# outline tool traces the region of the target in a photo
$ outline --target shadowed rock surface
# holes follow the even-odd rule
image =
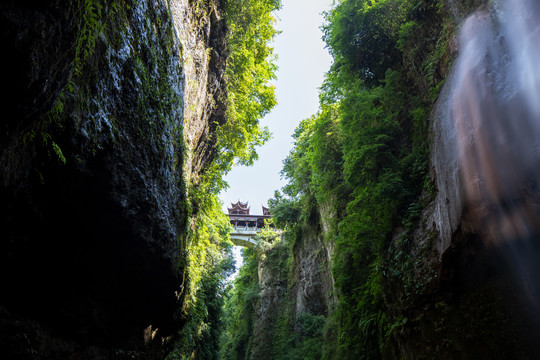
[[[76,358],[139,359],[161,358],[183,322],[177,313],[182,303],[183,255],[187,222],[186,181],[194,178],[213,155],[212,123],[222,121],[218,96],[222,90],[224,34],[219,5],[214,3],[212,13],[196,13],[187,1],[161,1],[113,2],[60,0],[55,2],[9,1],[0,4],[2,40],[7,62],[0,130],[0,268],[2,288],[0,299],[0,345],[3,355],[15,359]],[[197,98],[184,90],[187,82],[200,93]],[[186,55],[201,57],[185,68]],[[206,50],[210,45],[213,49],[211,62]],[[184,124],[186,112],[190,114],[188,127]],[[188,162],[186,174],[183,168],[186,154]]]

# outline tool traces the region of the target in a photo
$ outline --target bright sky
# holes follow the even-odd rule
[[[220,194],[224,212],[230,203],[238,201],[249,202],[252,214],[262,214],[261,204],[267,206],[267,200],[273,197],[274,192],[285,185],[285,181],[280,179],[280,172],[285,158],[291,149],[293,140],[291,136],[301,120],[305,119],[316,113],[319,107],[318,90],[331,64],[331,58],[324,46],[320,28],[323,22],[322,12],[331,9],[332,0],[282,0],[283,8],[275,14],[278,20],[277,27],[282,32],[276,38],[274,46],[278,59],[277,64],[279,68],[275,82],[278,105],[262,121],[263,125],[268,126],[274,137],[258,150],[259,160],[251,167],[240,166],[233,168],[226,178],[230,188]]]

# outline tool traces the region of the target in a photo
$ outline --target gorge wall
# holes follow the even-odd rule
[[[335,310],[336,302],[330,266],[331,262],[331,252],[320,233],[320,228],[315,224],[293,237],[289,233],[284,239],[277,235],[263,235],[258,241],[258,245],[244,252],[244,265],[235,282],[234,290],[225,308],[225,328],[222,337],[220,359],[241,359],[318,358],[322,355],[323,333],[325,319]]]
[[[314,224],[305,229],[295,242],[290,239],[291,243],[278,245],[264,252],[264,260],[259,261],[258,278],[259,298],[254,316],[254,326],[253,338],[248,359],[266,358],[269,353],[275,358],[292,355],[305,356],[309,353],[320,353],[321,349],[323,324],[322,320],[335,310],[336,302],[331,271],[331,254],[318,227]],[[270,336],[274,340],[268,342]]]
[[[259,297],[251,298],[252,310],[244,309],[244,316],[253,316],[249,334],[235,343],[244,350],[239,358],[298,359],[425,359],[536,358],[540,355],[537,339],[540,322],[538,303],[538,208],[537,171],[537,135],[538,112],[528,97],[537,93],[536,68],[525,65],[536,56],[527,44],[538,37],[538,6],[532,1],[481,1],[399,2],[410,9],[400,20],[394,45],[391,41],[390,21],[384,23],[388,49],[368,36],[356,39],[361,45],[348,41],[354,34],[377,33],[377,20],[401,10],[395,1],[361,7],[362,1],[342,1],[329,15],[326,36],[335,64],[329,73],[319,113],[301,123],[294,134],[295,146],[284,163],[283,173],[290,182],[270,203],[275,222],[288,230],[283,243],[258,250],[258,273],[251,278]],[[404,170],[395,159],[419,150],[425,143],[425,165],[403,157]],[[398,55],[398,60],[377,74],[385,55]],[[367,46],[383,50],[371,58]],[[339,99],[337,107],[328,106],[334,95]],[[387,123],[386,113],[399,124]],[[421,186],[412,188],[416,176]],[[233,359],[231,350],[222,359]],[[351,85],[361,77],[360,86]],[[358,143],[351,133],[362,137]],[[413,173],[417,165],[421,175]],[[391,107],[401,102],[401,108]]]
[[[225,36],[220,3],[211,1],[197,7],[196,2],[151,0],[134,1],[62,0],[47,2],[26,0],[2,2],[0,6],[2,42],[7,61],[1,110],[0,153],[0,268],[2,288],[0,299],[0,351],[6,359],[86,358],[91,359],[163,358],[184,321],[179,313],[184,298],[186,235],[190,222],[186,189],[188,182],[197,183],[198,174],[213,157],[215,124],[224,123],[223,99],[225,59]]]
[[[535,38],[539,20],[537,4],[529,1],[496,1],[472,10],[464,19],[456,36],[459,46],[458,56],[439,98],[433,114],[431,151],[432,177],[438,191],[434,201],[424,212],[422,234],[433,234],[433,254],[440,254],[436,294],[445,299],[438,312],[440,339],[445,336],[453,339],[447,351],[456,351],[456,347],[471,348],[472,357],[505,357],[536,358],[540,352],[531,333],[538,333],[539,323],[537,268],[534,264],[539,255],[537,220],[539,215],[536,165],[538,161],[536,146],[538,117],[534,107],[527,99],[537,93],[529,84],[537,82],[536,72],[523,64],[537,57],[525,44]],[[474,328],[472,335],[441,335],[455,328],[463,328],[464,334]]]

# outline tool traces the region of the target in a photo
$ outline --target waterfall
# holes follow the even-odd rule
[[[449,116],[457,133],[456,144],[465,195],[467,213],[474,227],[488,246],[496,246],[512,259],[514,267],[533,296],[535,276],[540,234],[540,105],[540,3],[535,0],[501,0],[492,4],[491,8],[481,8],[464,21],[460,33],[460,54],[456,62],[450,96]]]

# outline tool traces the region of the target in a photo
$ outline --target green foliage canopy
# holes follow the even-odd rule
[[[331,224],[326,239],[335,243],[333,272],[339,303],[336,313],[328,321],[328,331],[323,358],[357,359],[378,358],[388,350],[389,335],[397,327],[392,325],[396,320],[388,313],[383,292],[385,284],[383,272],[386,266],[384,255],[396,228],[411,229],[417,220],[420,195],[427,183],[427,114],[434,98],[423,93],[428,83],[437,90],[440,79],[433,74],[434,65],[440,61],[444,51],[436,48],[441,43],[421,36],[439,15],[440,7],[417,0],[341,0],[326,14],[328,23],[323,27],[325,40],[334,60],[320,94],[320,109],[317,114],[301,122],[294,134],[295,145],[284,163],[282,174],[289,183],[269,202],[276,224],[282,224],[300,237],[304,227],[324,222]],[[404,68],[413,64],[419,68]]]
[[[334,59],[334,63],[331,71],[340,71],[345,70],[353,73],[367,84],[372,85],[382,78],[387,69],[396,67],[400,62],[400,54],[395,45],[400,27],[404,20],[408,9],[410,9],[412,1],[396,0],[349,0],[339,2],[332,10],[327,13],[327,24],[323,27],[324,33],[324,39]]]
[[[215,173],[211,182],[224,185],[221,181],[221,174],[228,172],[235,161],[244,165],[251,165],[257,158],[256,147],[261,145],[271,137],[267,128],[260,127],[259,120],[267,114],[276,104],[275,91],[274,86],[269,83],[275,76],[276,67],[274,54],[270,42],[277,33],[275,29],[275,19],[272,12],[281,6],[281,2],[277,0],[230,0],[225,2],[225,16],[228,30],[227,35],[227,43],[229,54],[226,69],[226,122],[217,128],[217,143],[218,155],[215,161],[215,167],[210,171]]]
[[[226,292],[226,278],[232,271],[232,244],[229,240],[230,226],[228,217],[223,214],[217,195],[226,185],[222,177],[228,172],[235,161],[249,166],[257,157],[255,146],[262,145],[270,136],[268,130],[260,127],[259,121],[276,103],[274,87],[268,83],[275,77],[276,66],[272,48],[269,44],[275,35],[275,20],[271,12],[280,7],[280,0],[228,0],[224,2],[227,31],[226,37],[228,56],[225,75],[226,91],[226,118],[224,123],[216,127],[216,155],[201,175],[201,182],[190,185],[188,190],[192,220],[185,246],[184,263],[180,266],[186,269],[185,281],[183,285],[185,298],[182,313],[186,323],[181,334],[182,341],[169,356],[169,359],[217,359],[218,340],[221,330],[222,314]],[[198,2],[199,10],[203,13],[207,2]]]

